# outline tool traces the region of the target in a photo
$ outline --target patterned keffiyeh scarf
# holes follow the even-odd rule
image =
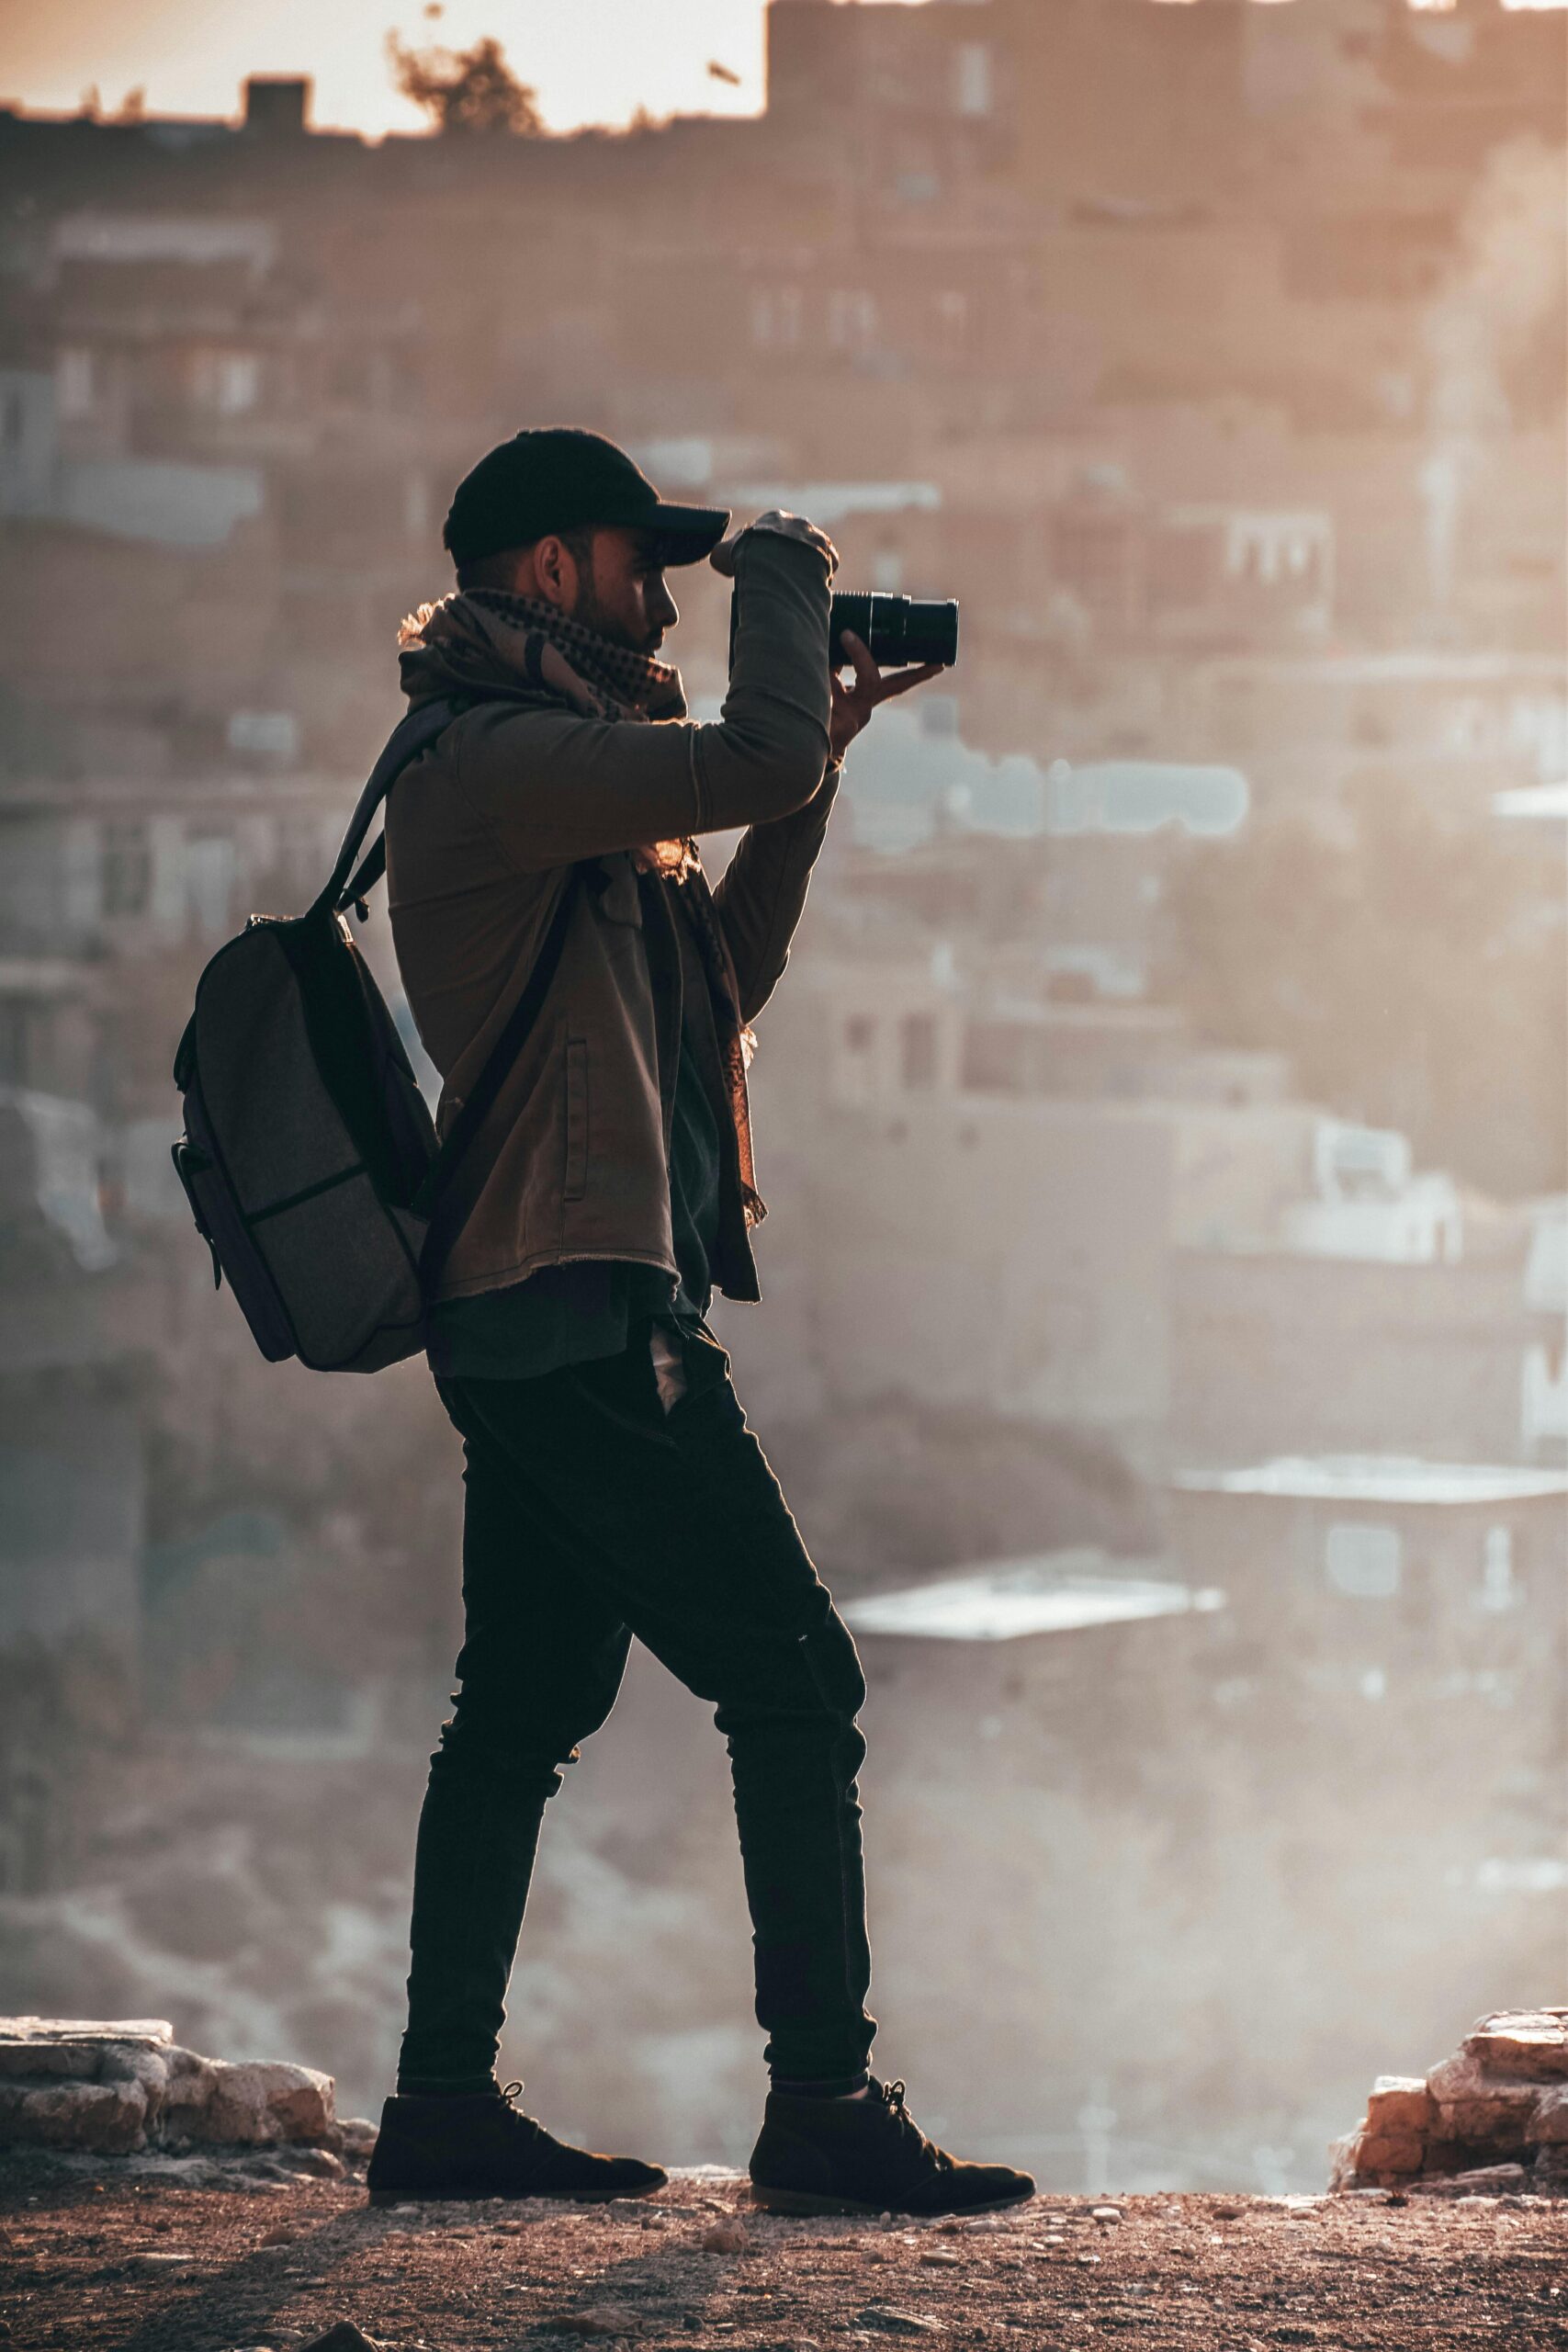
[[[544,601],[497,590],[457,592],[419,608],[403,621],[399,634],[402,686],[412,706],[441,694],[574,710],[604,720],[645,723],[686,716],[687,706],[679,669],[607,640]],[[686,887],[682,895],[704,961],[739,1148],[741,1191],[747,1224],[755,1226],[767,1212],[755,1189],[746,1074],[756,1040],[741,1017],[734,973],[704,876],[696,841],[689,838],[644,843],[632,853],[639,870]]]

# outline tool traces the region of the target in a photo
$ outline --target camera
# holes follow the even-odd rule
[[[842,663],[841,632],[851,631],[865,644],[879,667],[932,663],[953,666],[958,658],[959,605],[956,601],[917,601],[902,595],[876,593],[843,593],[832,596],[829,643],[835,667]]]

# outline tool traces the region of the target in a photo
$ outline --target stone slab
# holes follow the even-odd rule
[[[1354,2168],[1359,2176],[1413,2175],[1421,2172],[1427,2143],[1423,2132],[1368,2132],[1359,2136],[1354,2153]]]
[[[1426,2082],[1420,2078],[1379,2076],[1369,2098],[1366,2128],[1371,2132],[1384,2133],[1394,2132],[1424,2134],[1431,2120],[1431,2101]]]
[[[146,2098],[139,2083],[59,2083],[38,2087],[0,2082],[0,2144],[76,2149],[108,2154],[133,2153],[145,2146]]]
[[[1495,2078],[1523,2080],[1568,2080],[1568,2011],[1554,2008],[1531,2011],[1497,2013],[1479,2020],[1461,2047],[1464,2054],[1474,2059],[1485,2074]]]
[[[63,2041],[147,2041],[167,2046],[173,2042],[173,2027],[168,2020],[151,2018],[104,2020],[66,2019],[28,2015],[0,2016],[0,2041],[23,2041],[42,2043]]]
[[[1492,2085],[1483,2095],[1435,2100],[1431,2135],[1436,2139],[1478,2146],[1494,2146],[1521,2149],[1531,2143],[1538,2095],[1532,2085]]]

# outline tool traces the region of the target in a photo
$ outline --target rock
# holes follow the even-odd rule
[[[378,2135],[378,2126],[367,2118],[339,2119],[337,2126],[339,2150],[344,2155],[353,2159],[367,2158],[373,2153]]]
[[[0,2073],[69,2073],[89,2075],[93,2052],[107,2041],[164,2045],[172,2043],[173,2029],[167,2020],[150,2018],[99,2021],[16,2015],[0,2017]],[[7,2054],[19,2051],[36,2053],[37,2063],[28,2065],[8,2063]]]
[[[1450,2103],[1471,2098],[1484,2098],[1492,2086],[1483,2072],[1479,2058],[1462,2050],[1459,2054],[1444,2061],[1431,2069],[1426,2078],[1427,2088],[1433,2102]]]
[[[861,2324],[874,2326],[893,2333],[916,2334],[934,2334],[942,2332],[942,2322],[936,2319],[886,2306],[873,2305],[864,2308],[858,2315]]]
[[[1495,2013],[1478,2021],[1461,2046],[1491,2077],[1507,2079],[1568,2079],[1568,2009],[1551,2008],[1530,2011]]]
[[[281,2064],[216,2064],[205,2103],[192,2111],[184,2127],[189,2137],[204,2144],[248,2144],[268,2146],[283,2143],[306,2143],[324,2138],[333,2126],[332,2077],[302,2066]]]
[[[157,2019],[92,2021],[14,2017],[0,2018],[0,2145],[39,2145],[108,2154],[139,2154],[150,2147],[320,2145],[335,2138],[332,2078],[306,2067],[283,2064],[231,2065],[175,2046],[169,2023]],[[332,2159],[316,2167],[325,2177],[339,2177]]]
[[[11,2082],[0,2082],[0,2145],[27,2145],[77,2149],[97,2154],[122,2154],[144,2148],[145,2096],[139,2083],[61,2082],[44,2087]]]
[[[1379,2076],[1368,2099],[1366,2130],[1372,2134],[1425,2134],[1430,2120],[1431,2102],[1427,2084],[1422,2078]]]
[[[1091,2218],[1102,2223],[1112,2224],[1120,2223],[1123,2218],[1121,2209],[1112,2206],[1103,2205],[1091,2208]]]
[[[339,2320],[326,2330],[299,2347],[299,2352],[383,2352],[378,2341],[367,2335],[349,2320]]]
[[[104,2047],[99,2066],[99,2079],[106,2083],[132,2083],[140,2086],[143,2099],[142,2131],[149,2139],[157,2139],[165,2108],[170,2068],[166,2052],[146,2044],[115,2042]]]
[[[1550,2194],[1558,2166],[1547,2158],[1558,2149],[1568,2151],[1568,2007],[1497,2012],[1476,2022],[1456,2054],[1433,2066],[1423,2083],[1409,2077],[1380,2077],[1373,2086],[1362,2129],[1331,2148],[1331,2188],[1341,2192],[1369,2184],[1409,2185],[1417,2172],[1423,2191],[1436,2193],[1436,2185],[1517,2169],[1534,2150],[1539,2178]]]
[[[1493,2083],[1481,2096],[1435,2099],[1432,2139],[1469,2146],[1521,2148],[1529,2143],[1538,2097],[1535,2087],[1528,2084]]]
[[[1568,2146],[1568,2084],[1542,2091],[1537,2098],[1529,2137],[1541,2147]]]
[[[182,2143],[201,2137],[200,2119],[208,2105],[219,2072],[216,2063],[177,2047],[167,2053],[167,2077],[163,2102],[162,2131],[165,2142]]]
[[[1423,2194],[1453,2197],[1472,2195],[1495,2195],[1517,2192],[1526,2187],[1528,2177],[1525,2168],[1517,2164],[1503,2164],[1461,2171],[1445,2176],[1430,2175],[1410,2185]]]
[[[1423,2135],[1415,2132],[1366,2132],[1358,2136],[1355,2169],[1361,2175],[1413,2175],[1421,2172],[1427,2143]]]
[[[345,2167],[339,2155],[325,2147],[301,2146],[290,2149],[283,2160],[291,2173],[321,2179],[342,2179],[345,2174]]]
[[[702,2250],[721,2253],[737,2253],[744,2250],[748,2243],[747,2232],[739,2223],[732,2220],[722,2220],[715,2222],[702,2232],[697,2242]]]
[[[89,2080],[96,2075],[99,2054],[96,2046],[86,2041],[59,2041],[49,2044],[6,2035],[0,2039],[0,2081],[19,2077],[33,2079],[65,2075]],[[17,2021],[4,2020],[6,2027]]]

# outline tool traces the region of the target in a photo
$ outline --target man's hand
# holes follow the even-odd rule
[[[768,510],[750,525],[732,532],[711,551],[708,560],[710,566],[724,577],[734,579],[737,547],[749,531],[795,538],[814,547],[828,560],[829,579],[837,570],[838,553],[829,537],[806,518],[783,510]]]
[[[879,705],[943,673],[945,665],[933,663],[881,673],[866,645],[852,633],[845,631],[840,635],[841,655],[835,648],[834,660],[840,667],[846,656],[855,672],[852,684],[842,684],[836,665],[831,679],[830,759],[835,763],[841,760],[850,742],[862,731]]]

